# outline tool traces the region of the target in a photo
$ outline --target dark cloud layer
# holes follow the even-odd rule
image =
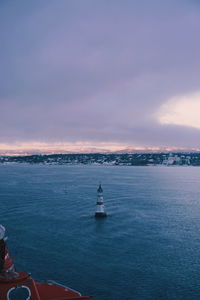
[[[35,1],[0,1],[0,66],[0,142],[35,140],[56,141],[109,141],[146,146],[165,146],[198,147],[199,130],[180,126],[160,125],[153,116],[160,106],[172,96],[200,90],[200,41],[198,37],[200,28],[200,6],[197,1],[176,0],[162,1],[158,0],[122,1],[88,0],[82,1],[72,0],[48,1]]]

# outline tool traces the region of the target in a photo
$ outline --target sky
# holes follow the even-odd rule
[[[200,2],[196,0],[48,0],[0,0],[0,153],[54,152],[79,151],[77,152],[113,151],[125,149],[200,149],[200,22]]]

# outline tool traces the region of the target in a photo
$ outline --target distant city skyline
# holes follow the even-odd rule
[[[34,0],[24,1],[0,1],[0,37],[1,41],[0,62],[0,155],[10,155],[38,153],[103,152],[128,151],[156,151],[163,150],[200,151],[200,40],[198,39],[200,27],[200,2],[193,0],[139,0],[86,0],[82,1],[66,0]]]

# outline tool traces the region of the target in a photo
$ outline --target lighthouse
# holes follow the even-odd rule
[[[97,190],[97,197],[96,210],[95,217],[98,218],[102,218],[107,216],[106,212],[105,211],[103,199],[103,190],[101,186],[101,184],[99,184],[99,186]]]

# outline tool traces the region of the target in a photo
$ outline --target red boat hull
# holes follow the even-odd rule
[[[0,300],[71,300],[91,300],[94,298],[87,296],[81,296],[80,293],[69,288],[58,284],[54,282],[38,282],[33,279],[29,274],[25,272],[17,271],[17,272],[8,274],[0,277]]]

